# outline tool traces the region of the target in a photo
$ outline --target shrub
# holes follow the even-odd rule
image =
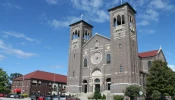
[[[105,100],[106,98],[106,97],[103,93],[102,99]]]
[[[155,100],[159,100],[161,95],[161,93],[159,91],[155,90],[154,90],[152,94],[152,98]]]
[[[22,98],[24,98],[28,97],[28,95],[24,93],[25,94],[21,94]]]
[[[123,96],[115,95],[114,98],[114,100],[123,100],[125,98]]]
[[[97,89],[96,89],[94,94],[93,99],[101,99],[101,94],[99,90]]]

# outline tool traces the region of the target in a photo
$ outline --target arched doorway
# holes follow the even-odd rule
[[[97,68],[96,70],[95,68],[93,72],[92,72],[93,86],[93,91],[94,93],[96,89],[100,91],[100,88],[102,84],[102,78],[103,76],[101,70]]]
[[[96,78],[94,81],[95,85],[95,90],[100,91],[100,79]]]
[[[107,86],[106,90],[110,90],[111,80],[111,78],[107,78],[106,81]]]
[[[87,80],[83,80],[83,92],[86,93],[87,93]]]

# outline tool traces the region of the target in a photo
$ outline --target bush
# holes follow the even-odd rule
[[[93,99],[101,99],[101,94],[99,90],[97,89],[96,89],[94,94]]]
[[[21,94],[22,98],[27,98],[28,96],[28,95],[24,93],[25,94]]]
[[[167,93],[164,93],[164,96],[171,96]]]
[[[137,97],[139,96],[139,91],[141,90],[140,86],[136,85],[131,85],[127,87],[126,86],[125,95],[126,96],[130,97],[131,100],[132,100]]]
[[[105,100],[106,98],[106,97],[103,93],[102,99]]]
[[[123,100],[125,98],[123,96],[115,95],[114,98],[114,100]]]
[[[155,100],[159,100],[161,95],[161,93],[159,91],[155,90],[154,90],[152,94],[152,98]]]

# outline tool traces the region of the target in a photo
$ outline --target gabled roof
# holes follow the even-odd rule
[[[123,4],[113,8],[109,9],[108,11],[114,10],[118,8],[124,7],[126,5],[136,13],[136,12],[131,6],[128,2],[127,2]]]
[[[94,33],[96,34],[92,36],[83,46],[84,47],[94,38],[97,36],[99,36],[110,41],[110,38],[107,37],[97,33]]]
[[[73,25],[81,23],[81,22],[86,24],[93,28],[93,26],[83,20],[81,20],[79,21],[74,23],[69,25],[69,26],[73,26]]]
[[[139,57],[143,58],[147,57],[151,57],[156,56],[159,50],[151,50],[153,51],[142,52],[138,54],[139,56]]]
[[[38,70],[36,71],[35,71],[20,77],[13,79],[16,80],[23,80],[23,78],[24,76],[24,79],[36,79],[50,81],[54,81],[54,76],[55,78],[55,82],[67,83],[67,76],[58,74],[50,73],[51,72],[46,72]]]

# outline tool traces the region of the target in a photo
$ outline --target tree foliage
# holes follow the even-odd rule
[[[100,99],[101,99],[101,94],[99,89],[95,89],[95,90],[94,94],[93,99],[97,99],[95,100]]]
[[[124,97],[123,96],[115,95],[114,98],[114,100],[124,100]]]
[[[131,85],[127,87],[125,91],[125,96],[127,96],[131,98],[131,100],[135,99],[134,98],[139,96],[139,93],[141,90],[140,86],[136,85]]]
[[[155,90],[154,90],[151,97],[155,100],[159,100],[161,95],[161,93],[159,91]]]
[[[10,80],[13,81],[13,79],[17,78],[18,77],[22,76],[22,74],[18,73],[11,73],[10,76]]]
[[[9,82],[7,73],[1,68],[0,69],[0,92],[2,92],[6,91],[6,89],[8,85]]]
[[[175,92],[175,72],[171,71],[173,70],[171,69],[167,66],[167,63],[160,60],[156,60],[158,61],[153,61],[151,68],[149,69],[149,73],[147,77],[147,81],[146,86],[147,95],[151,95],[150,96],[154,93],[156,92],[154,91],[158,91],[162,94],[160,95],[166,95],[164,94],[174,96]]]

